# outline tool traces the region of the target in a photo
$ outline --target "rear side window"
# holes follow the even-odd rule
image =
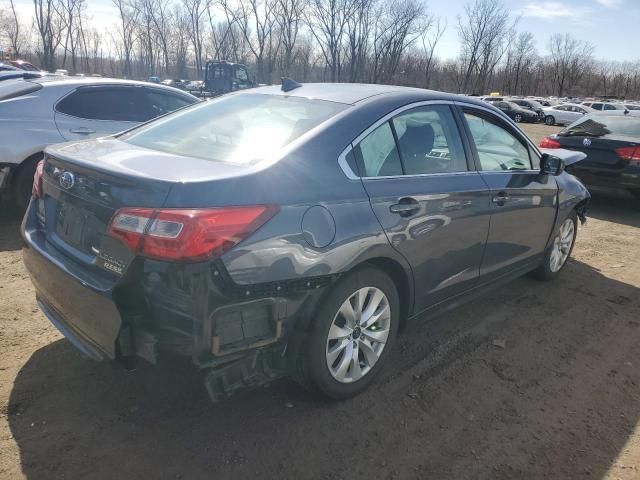
[[[614,105],[606,104],[604,106],[604,110],[616,110],[616,107]]]
[[[392,176],[402,175],[403,173],[398,152],[392,130],[388,121],[377,128],[363,139],[358,146],[365,177]]]
[[[500,171],[527,170],[531,169],[528,147],[495,120],[466,111],[464,115],[471,132],[471,136],[475,144],[482,171]]]
[[[398,141],[401,159],[407,175],[459,172],[467,170],[466,159],[455,121],[450,109],[446,106],[430,106],[426,107],[420,107],[399,115],[393,119],[393,123]]]
[[[194,102],[187,98],[178,96],[160,91],[151,89],[147,91],[147,99],[150,111],[149,116],[151,119],[174,111],[194,103]]]
[[[143,89],[139,87],[89,87],[79,89],[62,99],[56,106],[56,110],[61,113],[80,118],[95,120],[138,122],[147,121],[150,117],[146,104]]]

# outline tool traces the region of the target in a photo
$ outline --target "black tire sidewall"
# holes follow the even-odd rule
[[[347,398],[355,395],[369,386],[384,365],[386,359],[395,341],[399,324],[399,298],[396,287],[392,279],[379,269],[369,266],[360,268],[348,274],[340,280],[329,294],[313,320],[314,324],[305,349],[302,354],[307,356],[307,363],[309,377],[315,388],[328,397],[336,399]],[[333,378],[326,363],[326,345],[328,333],[338,310],[345,300],[351,296],[354,292],[363,287],[376,287],[383,291],[387,297],[391,310],[391,321],[389,335],[384,349],[376,364],[363,378],[355,382],[346,384],[339,382]]]
[[[30,198],[33,185],[33,179],[38,163],[43,157],[36,157],[24,161],[17,169],[13,183],[14,203],[15,201],[16,206],[22,210],[26,210],[29,203]]]

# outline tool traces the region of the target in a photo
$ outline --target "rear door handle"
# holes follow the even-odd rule
[[[70,130],[71,133],[82,134],[91,134],[95,133],[95,131],[85,127],[79,127]]]
[[[399,215],[404,217],[412,215],[420,209],[420,205],[418,201],[411,197],[407,197],[400,199],[398,203],[394,204],[389,207],[390,212],[399,214]]]
[[[510,197],[505,193],[507,192],[499,192],[498,194],[492,197],[492,201],[493,203],[499,205],[497,206],[502,206],[508,201]]]

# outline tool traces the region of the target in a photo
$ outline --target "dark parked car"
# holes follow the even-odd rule
[[[640,117],[631,115],[602,113],[588,115],[573,123],[558,133],[542,140],[539,146],[547,148],[561,148],[583,152],[587,155],[585,159],[570,167],[571,172],[582,180],[590,189],[617,194],[627,192],[636,198],[640,207]]]
[[[545,113],[543,109],[543,105],[538,102],[534,100],[528,99],[510,99],[509,101],[526,109],[532,111],[536,113],[539,121],[544,121],[545,117]]]
[[[496,107],[512,119],[517,123],[524,122],[536,122],[540,118],[536,112],[525,108],[511,101],[497,101],[491,103]]]
[[[334,398],[350,397],[366,387],[385,362],[401,324],[455,306],[479,292],[534,270],[542,280],[559,275],[574,245],[577,218],[583,218],[590,194],[576,178],[563,172],[561,159],[541,153],[507,116],[483,102],[443,93],[383,85],[296,84],[289,81],[280,89],[274,86],[239,92],[181,110],[114,137],[50,146],[35,178],[33,196],[23,222],[24,260],[35,286],[39,307],[76,347],[95,360],[144,358],[153,362],[167,351],[183,355],[209,371],[206,384],[213,398],[288,373],[310,388]]]

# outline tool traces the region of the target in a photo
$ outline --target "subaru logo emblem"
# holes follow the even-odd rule
[[[61,187],[65,189],[70,189],[74,186],[75,182],[75,177],[73,173],[68,171],[64,171],[59,177],[58,180]]]
[[[585,138],[582,143],[586,147],[590,146],[592,142],[591,141],[589,138]]]

